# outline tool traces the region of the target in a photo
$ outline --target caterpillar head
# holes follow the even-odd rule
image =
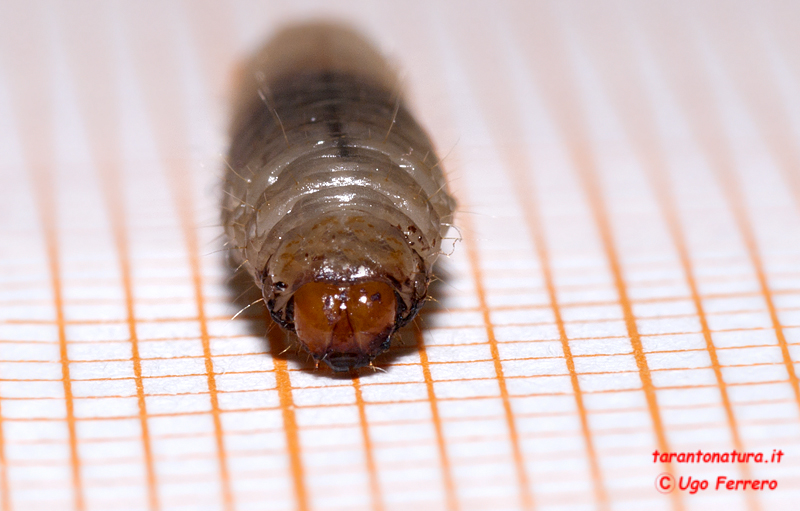
[[[273,318],[285,328],[296,333],[301,345],[319,362],[324,362],[335,371],[343,371],[368,365],[372,359],[388,349],[391,334],[412,319],[425,299],[429,278],[422,259],[407,242],[402,231],[390,223],[358,212],[339,212],[334,215],[322,217],[287,233],[276,251],[268,260],[260,277],[265,303]]]
[[[368,281],[363,283],[339,285],[322,282],[310,282],[300,287],[295,293],[293,299],[294,327],[300,342],[316,361],[323,361],[333,370],[339,372],[368,365],[372,359],[388,347],[390,337],[397,327],[398,303],[391,285],[377,281]]]

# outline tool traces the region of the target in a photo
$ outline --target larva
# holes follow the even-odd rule
[[[271,316],[285,329],[296,332],[300,344],[317,360],[340,372],[366,365],[389,347],[391,335],[414,317],[425,301],[433,267],[455,206],[430,140],[408,111],[398,89],[398,80],[382,56],[359,35],[348,28],[326,24],[307,24],[284,29],[258,52],[248,67],[235,101],[222,210],[223,224],[236,257],[260,287]]]

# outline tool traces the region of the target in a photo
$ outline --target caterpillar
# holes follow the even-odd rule
[[[253,276],[272,318],[287,331],[295,332],[300,345],[319,363],[323,362],[337,373],[368,365],[390,346],[392,333],[412,320],[425,302],[433,268],[455,207],[430,139],[411,115],[398,88],[398,79],[382,55],[363,37],[348,27],[314,22],[285,28],[255,54],[244,72],[234,102],[221,217],[235,260]]]

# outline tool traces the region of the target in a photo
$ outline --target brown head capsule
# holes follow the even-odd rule
[[[252,59],[235,102],[223,206],[223,225],[238,258],[260,286],[271,316],[286,329],[296,332],[300,343],[317,361],[324,361],[337,372],[366,365],[389,346],[392,333],[412,319],[425,300],[433,264],[455,207],[430,140],[408,112],[398,90],[397,79],[379,53],[353,31],[335,25],[317,24],[292,27],[278,34]]]

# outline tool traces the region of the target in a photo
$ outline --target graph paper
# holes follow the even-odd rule
[[[0,1],[0,511],[25,510],[748,510],[791,510],[800,502],[800,120],[800,4],[790,1],[325,2],[213,1],[22,2]],[[440,259],[432,301],[384,355],[354,378],[315,368],[257,304],[231,319],[259,293],[229,267],[218,222],[231,87],[238,67],[253,49],[284,25],[310,18],[340,20],[365,34],[401,69],[410,105],[439,147],[459,207],[451,255]],[[707,460],[687,462],[686,454],[761,453],[768,462]],[[726,488],[726,481],[764,481],[758,489]]]

